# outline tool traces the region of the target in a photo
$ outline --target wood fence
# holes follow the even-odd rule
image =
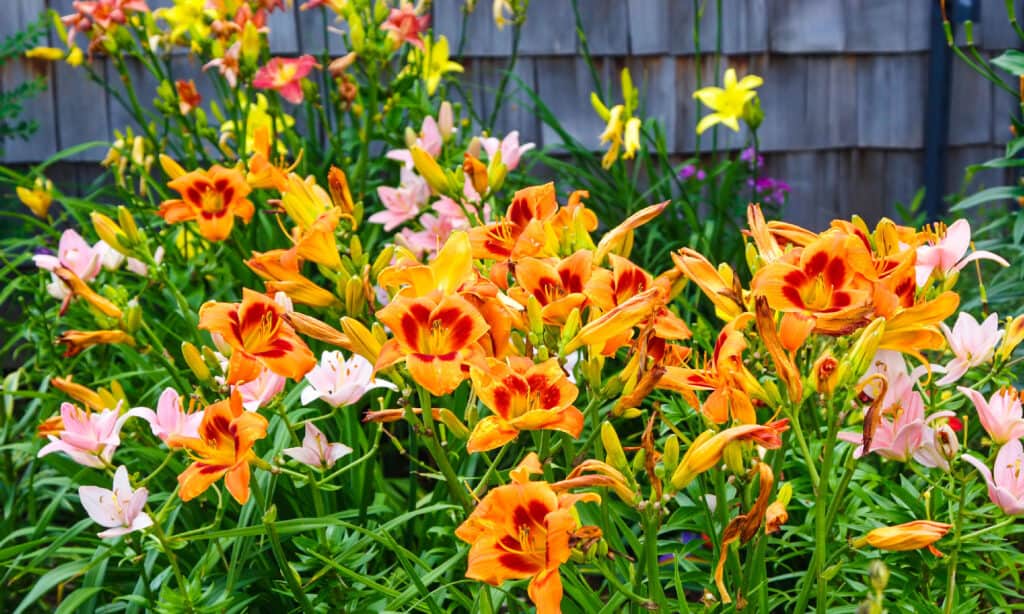
[[[929,28],[933,0],[721,0],[723,65],[765,77],[760,93],[766,118],[760,134],[769,174],[788,182],[794,188],[787,218],[820,227],[833,217],[858,213],[874,218],[892,211],[893,202],[907,202],[923,183],[924,117],[928,91]],[[645,116],[661,120],[673,150],[682,155],[695,150],[694,126],[701,110],[692,98],[699,73],[704,84],[714,81],[712,60],[695,54],[694,33],[695,3],[690,0],[579,0],[584,30],[599,75],[614,87],[620,67],[629,66],[642,92]],[[570,0],[532,0],[521,38],[515,76],[538,94],[575,137],[599,150],[597,135],[604,129],[590,106],[591,74],[581,54]],[[25,111],[40,123],[40,132],[29,142],[7,142],[5,163],[37,163],[62,148],[92,140],[110,140],[114,130],[129,124],[127,114],[97,86],[72,67],[20,61],[9,64],[0,75],[0,86],[13,85],[41,70],[48,76],[50,88]],[[947,191],[958,190],[965,165],[996,156],[1010,136],[1009,118],[1016,101],[954,59],[946,179]],[[461,32],[466,36],[463,60],[471,96],[488,112],[513,46],[512,29],[497,30],[490,16],[490,2],[482,0],[462,30],[461,0],[434,0],[433,27],[457,45]],[[277,53],[321,52],[324,45],[319,12],[301,12],[275,13],[270,21],[272,48]],[[980,5],[974,39],[989,56],[1020,44],[1006,20],[1003,0],[972,0]],[[524,139],[545,147],[557,144],[559,138],[532,114],[515,79],[498,122],[502,130],[518,129]],[[46,7],[70,13],[71,0],[2,0],[0,36],[16,32]],[[716,35],[716,0],[702,0],[701,47],[714,50]],[[98,148],[72,157],[77,166],[60,170],[74,179],[88,177],[104,151]],[[137,88],[141,100],[152,99],[156,84],[140,72]],[[978,175],[974,187],[1004,182],[1004,175],[993,173]],[[723,129],[719,142],[734,148],[741,141]],[[179,59],[181,71],[198,70],[184,54]],[[327,42],[340,54],[340,36]],[[152,8],[170,2],[150,0]],[[106,75],[117,80],[108,65]]]

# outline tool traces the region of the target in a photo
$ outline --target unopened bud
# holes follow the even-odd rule
[[[186,341],[182,343],[181,348],[182,354],[187,364],[193,373],[200,381],[205,382],[210,380],[211,376],[210,370],[203,358],[202,354],[194,344]]]
[[[672,434],[668,438],[665,443],[661,459],[662,463],[669,474],[675,471],[679,461],[680,449],[679,441],[676,435]]]
[[[627,472],[629,468],[628,461],[623,449],[617,433],[610,422],[604,421],[601,427],[601,439],[606,455],[606,462],[613,467],[621,472]]]
[[[453,109],[449,101],[442,101],[438,115],[438,129],[443,141],[448,141],[453,136],[454,130]]]
[[[724,447],[722,454],[722,458],[728,469],[735,475],[743,475],[745,472],[743,454],[743,444],[740,442],[733,442]]]
[[[886,587],[890,577],[890,573],[885,563],[881,559],[876,559],[871,562],[868,569],[869,581],[873,589],[877,592],[882,592]]]

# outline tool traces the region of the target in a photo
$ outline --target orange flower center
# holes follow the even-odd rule
[[[271,341],[275,338],[280,327],[281,321],[275,312],[268,310],[263,312],[258,322],[244,330],[242,336],[243,347],[249,352],[257,354],[266,349],[271,345]]]

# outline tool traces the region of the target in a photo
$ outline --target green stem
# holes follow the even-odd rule
[[[650,504],[644,514],[644,543],[648,596],[651,602],[667,607],[660,580],[660,574],[658,544],[658,534],[661,524],[660,509]]]
[[[427,431],[425,439],[428,450],[438,466],[452,495],[462,506],[468,514],[474,507],[474,502],[467,489],[463,487],[451,464],[446,451],[442,449],[437,438],[437,432],[432,415],[430,394],[420,386],[419,394],[422,410],[422,417],[423,425]],[[410,417],[416,418],[411,409],[407,409],[407,413]]]
[[[953,526],[954,536],[954,542],[953,551],[950,555],[947,575],[946,600],[944,606],[944,614],[950,614],[956,602],[956,575],[958,562],[962,541],[961,536],[963,520],[963,514],[966,498],[967,484],[967,480],[962,480],[960,489],[957,512],[954,518]],[[955,479],[951,475],[951,480]]]
[[[373,117],[377,111],[378,86],[376,73],[368,75],[367,83],[368,95],[368,104],[363,107],[363,123],[360,136],[360,152],[356,169],[356,179],[358,183],[358,201],[362,201],[365,197],[368,174],[369,152],[373,122]],[[375,65],[371,61],[370,65]]]
[[[280,539],[273,521],[269,520],[267,505],[258,480],[254,478],[251,483],[253,492],[260,507],[264,511],[263,523],[269,537],[272,551],[291,592],[305,614],[314,614],[314,610],[300,584],[297,574],[286,558]]]
[[[186,612],[194,612],[195,610],[190,598],[186,581],[182,573],[174,551],[168,544],[168,539],[163,530],[159,521],[155,521],[151,527],[153,535],[155,536],[160,544],[162,549],[169,560],[180,591],[186,607]],[[148,513],[153,517],[153,511],[147,507]]]

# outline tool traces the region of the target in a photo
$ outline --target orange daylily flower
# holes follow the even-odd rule
[[[301,151],[291,166],[285,167],[282,162],[280,166],[274,164],[271,153],[270,130],[269,126],[260,126],[255,129],[253,137],[253,154],[249,160],[246,180],[252,188],[272,188],[282,192],[286,191],[288,184],[288,176],[300,162],[302,157]]]
[[[658,388],[673,390],[684,394],[693,390],[712,390],[700,408],[701,413],[717,424],[725,423],[731,418],[746,424],[756,423],[756,416],[750,395],[764,396],[763,389],[744,364],[742,355],[748,344],[742,330],[755,318],[752,313],[744,313],[727,324],[720,333],[713,353],[702,370],[668,365],[665,373],[658,383]]]
[[[567,378],[557,360],[552,359],[536,365],[528,358],[510,356],[504,361],[487,359],[487,370],[471,368],[471,376],[474,390],[480,399],[495,415],[480,420],[472,431],[466,448],[470,452],[482,452],[502,446],[515,439],[521,430],[557,430],[578,438],[584,424],[584,416],[573,404],[578,394],[577,387]]]
[[[746,310],[743,297],[743,291],[739,284],[738,278],[728,265],[723,265],[726,275],[721,271],[713,266],[705,257],[698,252],[689,248],[683,248],[677,252],[673,252],[671,256],[678,270],[697,285],[712,303],[715,307],[717,315],[724,320],[731,320]]]
[[[518,285],[509,289],[509,296],[524,306],[528,304],[531,294],[541,306],[541,313],[545,324],[556,325],[564,324],[566,318],[573,309],[582,308],[586,301],[593,269],[592,265],[593,255],[589,250],[581,250],[560,261],[552,259],[524,258],[514,263],[514,275]]]
[[[298,256],[336,271],[341,269],[342,265],[335,234],[335,230],[340,220],[342,213],[341,208],[333,207],[317,217],[309,228],[304,230],[296,229],[295,249]]]
[[[545,222],[551,219],[558,207],[553,182],[537,186],[527,187],[515,193],[504,217],[495,223],[472,228],[469,232],[474,258],[498,260],[515,259],[524,256],[541,256],[548,244],[548,231],[545,227]]]
[[[927,547],[935,556],[940,557],[944,555],[932,545],[944,536],[953,525],[925,520],[917,520],[893,526],[876,528],[865,535],[852,541],[853,548],[862,547],[866,544],[881,549],[893,551],[902,551],[918,549]]]
[[[387,368],[403,359],[413,379],[433,394],[440,397],[451,392],[468,376],[463,365],[474,364],[485,366],[483,352],[477,341],[487,333],[488,326],[478,311],[465,299],[456,295],[448,295],[437,301],[428,297],[396,299],[377,312],[378,320],[393,332],[394,337],[383,345],[375,365],[375,371]]]
[[[867,324],[872,313],[872,282],[874,267],[871,253],[858,237],[834,229],[821,234],[818,239],[804,248],[791,250],[786,256],[768,264],[758,271],[750,285],[754,292],[766,297],[770,306],[777,311],[805,316],[814,319],[814,332],[835,336],[848,334]]]
[[[610,273],[605,269],[595,268],[593,272],[592,283],[588,284],[587,293],[592,305],[597,307],[603,312],[607,312],[624,303],[656,284],[667,283],[660,280],[655,280],[651,275],[628,259],[614,254],[608,255],[612,268]],[[678,341],[690,338],[691,332],[685,323],[663,305],[654,311],[653,327],[656,336],[661,339]],[[631,330],[627,329],[606,343],[602,353],[608,355],[613,353],[628,342],[631,336]]]
[[[234,216],[240,217],[247,224],[255,213],[254,204],[246,198],[251,190],[240,170],[215,165],[208,170],[194,170],[171,180],[167,185],[181,195],[181,199],[168,200],[161,204],[157,213],[169,224],[196,220],[201,235],[208,240],[215,242],[225,240],[232,232]]]
[[[188,501],[200,495],[223,476],[228,490],[234,499],[244,505],[250,497],[250,463],[257,458],[252,449],[255,441],[265,438],[269,421],[258,413],[243,411],[241,394],[236,389],[229,399],[220,401],[207,407],[199,427],[199,438],[195,438],[172,435],[167,442],[170,447],[184,447],[195,460],[178,478],[180,499]]]
[[[885,321],[885,329],[878,347],[882,349],[891,349],[915,356],[923,363],[927,362],[919,352],[926,349],[940,349],[946,346],[946,339],[938,327],[938,323],[953,314],[959,305],[959,294],[948,290],[932,300],[903,309],[899,309]]]
[[[632,231],[658,216],[668,206],[669,200],[655,205],[648,206],[633,214],[616,227],[606,232],[599,242],[594,254],[594,263],[601,263],[606,255],[616,250],[621,250],[628,255],[628,247],[623,250],[623,246],[631,246],[632,240]]]
[[[774,262],[783,256],[788,246],[802,247],[808,245],[819,237],[816,233],[793,224],[776,221],[766,222],[760,204],[748,204],[747,215],[749,230],[743,232],[752,238],[762,261],[766,263]]]
[[[296,303],[315,307],[330,307],[338,305],[340,301],[333,293],[318,285],[308,278],[301,274],[299,261],[295,250],[278,250],[262,253],[254,252],[252,257],[245,264],[264,280],[268,293],[283,292]]]
[[[243,289],[243,299],[241,303],[206,302],[199,310],[199,328],[221,335],[224,340],[233,350],[229,360],[227,383],[231,384],[250,381],[258,377],[264,367],[278,374],[298,381],[317,364],[316,358],[305,343],[285,320],[283,307],[264,295],[249,289]]]
[[[658,284],[638,294],[637,294],[583,326],[563,350],[564,355],[586,345],[604,345],[642,323],[651,319],[667,301],[668,293],[666,289]]]
[[[515,471],[510,472],[511,483],[490,490],[469,517],[455,531],[456,536],[471,545],[466,576],[496,586],[507,580],[531,578],[527,593],[540,614],[559,613],[563,590],[558,568],[570,558],[570,541],[579,526],[571,508],[579,501],[600,502],[600,497],[593,493],[578,494],[558,493],[547,482],[530,482],[529,473],[540,473],[540,463],[532,452]]]

